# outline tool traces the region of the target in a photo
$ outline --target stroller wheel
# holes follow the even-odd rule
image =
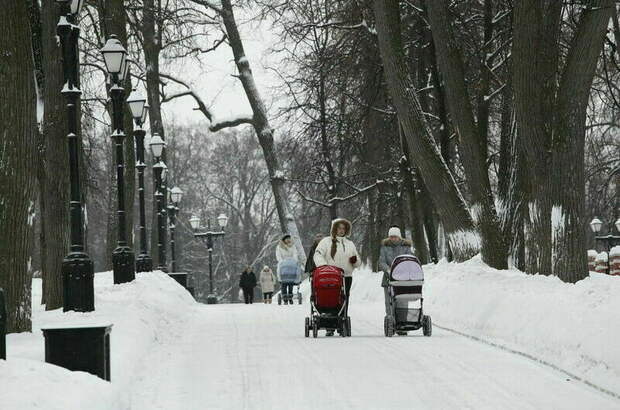
[[[351,337],[351,318],[347,316],[345,324],[346,331],[346,335],[347,337]]]
[[[315,321],[314,320],[312,324],[313,338],[317,338],[318,334],[318,323]]]
[[[394,334],[394,324],[392,318],[388,316],[385,316],[384,321],[384,333],[386,337],[392,337]]]
[[[278,295],[278,305],[281,305],[282,303],[282,296],[280,292]]]
[[[307,316],[305,319],[305,336],[306,338],[309,337],[310,331],[310,320]]]
[[[422,322],[423,328],[423,335],[429,337],[432,335],[432,321],[430,316],[424,315],[423,318]]]

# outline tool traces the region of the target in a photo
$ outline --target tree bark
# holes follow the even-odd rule
[[[584,157],[586,116],[590,92],[599,56],[602,50],[607,28],[615,6],[612,0],[593,0],[588,2],[581,14],[577,30],[574,36],[559,84],[555,110],[554,130],[552,144],[553,159],[552,171],[550,175],[553,199],[552,218],[553,259],[552,272],[564,281],[573,283],[588,276],[586,234],[587,224],[585,208],[585,161]]]
[[[386,82],[401,123],[411,159],[417,166],[426,185],[433,187],[429,191],[445,226],[446,232],[456,259],[462,261],[470,258],[479,252],[481,243],[479,235],[476,231],[465,202],[434,141],[422,112],[410,74],[404,61],[403,51],[400,39],[400,21],[398,0],[374,0],[374,6],[376,25]]]
[[[64,85],[64,77],[61,62],[62,52],[56,36],[56,28],[60,14],[60,7],[55,2],[42,2],[42,60],[45,83],[43,90],[43,98],[45,105],[43,121],[44,149],[44,173],[45,179],[41,193],[41,211],[42,231],[45,236],[44,256],[42,261],[43,297],[47,311],[63,307],[62,273],[61,269],[63,260],[69,249],[69,194],[68,190],[69,172],[69,158],[67,149],[66,124],[66,100],[60,92]]]
[[[454,126],[460,139],[459,148],[460,159],[464,169],[472,200],[471,209],[482,240],[482,256],[484,261],[491,266],[498,269],[507,269],[507,249],[504,242],[496,209],[487,170],[485,157],[487,136],[480,134],[481,130],[476,123],[470,98],[465,82],[465,74],[462,58],[448,19],[448,6],[446,0],[434,0],[426,3],[439,67],[446,85],[445,89],[448,106]],[[486,124],[481,129],[486,133]],[[484,122],[486,118],[479,118]]]
[[[36,91],[30,26],[27,2],[16,0],[3,1],[3,13],[6,24],[0,24],[0,99],[3,103],[0,107],[0,233],[0,283],[0,287],[5,290],[8,332],[31,331],[31,266],[33,235],[33,229],[36,195],[36,171],[33,165],[37,163],[36,119]]]
[[[245,54],[244,48],[235,19],[232,5],[230,0],[222,0],[221,16],[228,35],[229,43],[233,53],[241,82],[253,112],[253,126],[262,149],[269,174],[271,185],[282,232],[290,234],[294,239],[298,254],[302,256],[301,262],[305,263],[305,254],[297,224],[290,209],[288,196],[285,189],[283,172],[276,154],[274,139],[274,131],[269,122],[265,105],[256,86],[249,62]]]

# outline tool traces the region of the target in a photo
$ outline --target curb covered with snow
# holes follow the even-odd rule
[[[196,305],[190,294],[164,272],[139,273],[134,282],[114,286],[111,272],[96,273],[95,278],[95,311],[87,313],[68,312],[63,314],[62,309],[47,311],[38,303],[41,299],[41,279],[33,279],[33,332],[7,335],[7,362],[0,361],[0,396],[2,400],[2,409],[13,410],[42,409],[127,409],[131,407],[129,395],[134,376],[143,365],[144,358],[153,346],[178,337],[185,321]],[[95,322],[108,322],[113,324],[111,335],[111,384],[94,376],[81,372],[71,372],[62,368],[44,363],[44,339],[40,328],[47,326],[82,324]],[[7,403],[5,397],[11,398]]]

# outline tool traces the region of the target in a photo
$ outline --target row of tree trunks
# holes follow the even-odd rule
[[[6,0],[2,6],[2,11],[13,24],[0,24],[0,101],[4,102],[0,108],[0,232],[4,233],[0,237],[0,288],[4,288],[7,306],[7,332],[31,331],[31,270],[36,194],[36,168],[32,165],[37,163],[37,104],[28,3],[20,0]]]
[[[426,3],[439,67],[445,84],[446,98],[452,121],[460,140],[459,145],[460,159],[466,174],[471,200],[471,207],[476,225],[480,234],[482,241],[481,251],[483,260],[489,265],[498,269],[507,269],[507,252],[494,203],[494,199],[486,166],[486,156],[487,136],[480,133],[481,129],[486,133],[486,125],[476,124],[470,97],[465,82],[465,72],[461,55],[448,16],[448,5],[446,0],[434,0]],[[478,118],[484,122],[485,118]]]
[[[480,251],[481,241],[465,202],[434,141],[423,113],[408,69],[405,63],[401,39],[399,5],[397,0],[374,0],[374,7],[377,32],[387,86],[398,114],[411,159],[417,166],[431,196],[444,225],[455,259],[462,261],[470,258]]]
[[[514,95],[518,142],[528,164],[530,178],[527,217],[525,221],[526,249],[526,270],[531,273],[554,274],[566,281],[574,282],[587,276],[587,263],[585,255],[584,155],[585,121],[590,88],[608,24],[613,12],[613,2],[609,0],[589,0],[582,11],[563,69],[559,68],[559,42],[562,2],[527,0],[515,3],[512,57]]]

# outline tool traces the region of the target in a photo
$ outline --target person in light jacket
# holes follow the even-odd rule
[[[406,239],[403,239],[400,228],[396,226],[392,226],[388,232],[388,238],[384,239],[380,250],[379,265],[379,269],[383,271],[383,275],[381,285],[384,289],[386,314],[390,313],[388,285],[392,263],[397,256],[404,255],[413,255],[412,246],[412,242]]]
[[[264,266],[260,274],[259,280],[261,288],[263,295],[263,302],[266,304],[271,304],[275,285],[275,277],[273,272],[268,266]]]
[[[293,260],[298,263],[299,259],[297,250],[293,242],[291,235],[285,234],[281,239],[276,248],[276,259],[278,263],[278,279],[281,284],[281,291],[284,304],[293,304],[293,293],[294,283],[282,283],[280,275],[280,262],[287,260]]]
[[[352,227],[351,222],[343,218],[339,218],[332,221],[330,236],[322,239],[317,246],[314,256],[314,262],[317,267],[328,265],[341,268],[344,272],[346,302],[345,315],[348,314],[349,299],[352,282],[352,272],[361,265],[361,259],[353,242],[347,237],[351,235]],[[333,336],[333,330],[326,333]]]

